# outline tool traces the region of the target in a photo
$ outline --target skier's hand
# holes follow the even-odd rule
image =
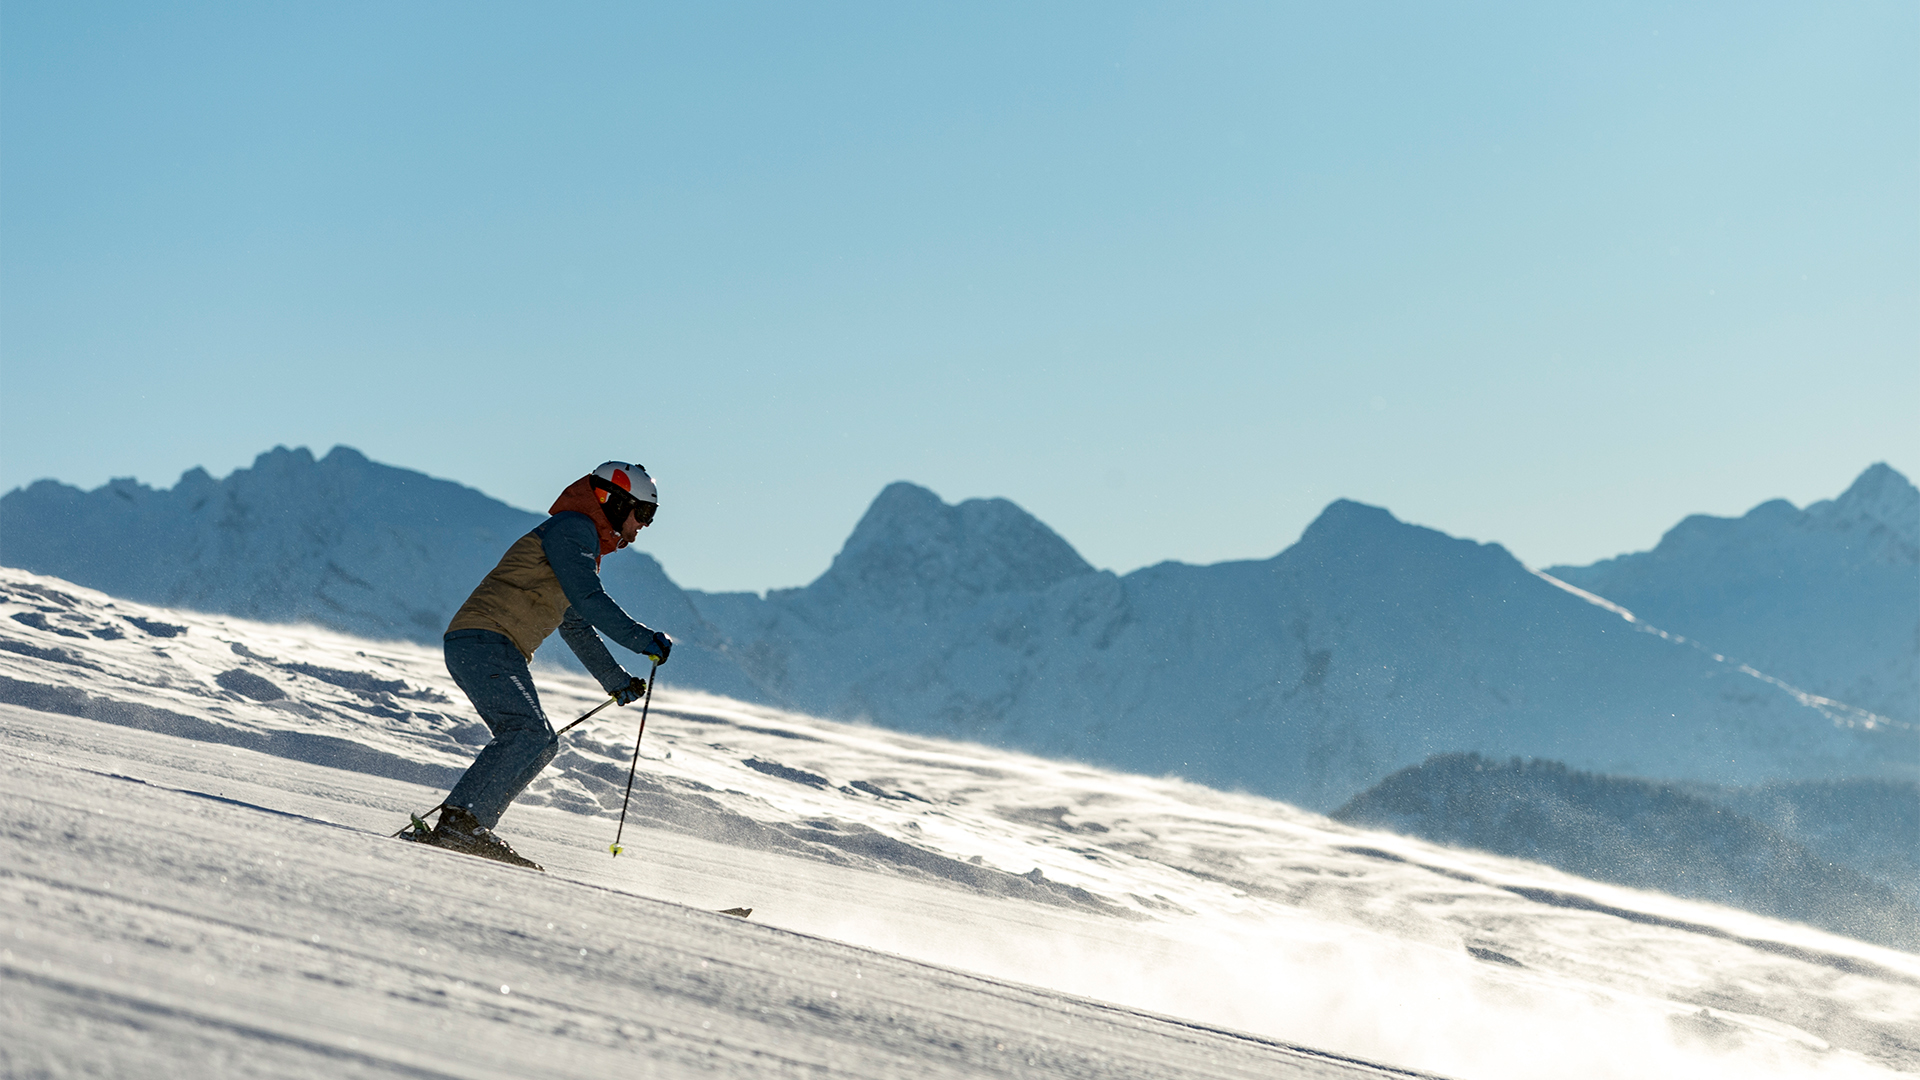
[[[642,654],[647,656],[657,664],[664,664],[667,660],[673,644],[672,640],[665,632],[655,631],[651,644]]]
[[[628,684],[613,691],[612,695],[618,705],[624,706],[642,698],[647,690],[646,680],[636,677],[631,677]]]

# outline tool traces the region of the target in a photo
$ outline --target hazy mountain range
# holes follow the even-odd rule
[[[1654,549],[1578,567],[1552,566],[1547,573],[1620,604],[1652,624],[1702,643],[1803,689],[1904,721],[1920,722],[1920,498],[1920,490],[1886,464],[1869,467],[1840,497],[1797,509],[1785,500],[1766,501],[1738,519],[1691,515],[1667,533]]]
[[[1876,465],[1840,499],[1800,511],[1772,502],[1732,524],[1689,518],[1653,552],[1556,574],[1635,612],[1637,619],[1528,570],[1497,545],[1462,541],[1353,502],[1335,501],[1295,544],[1270,559],[1197,566],[1167,563],[1120,576],[1093,568],[1046,526],[1005,499],[948,504],[914,484],[892,484],[878,496],[826,573],[806,587],[756,594],[682,591],[648,555],[620,554],[606,560],[608,589],[641,618],[683,640],[665,674],[674,684],[851,719],[1190,778],[1329,810],[1394,772],[1443,752],[1543,758],[1606,774],[1734,785],[1866,776],[1911,780],[1920,752],[1909,717],[1920,620],[1920,495],[1896,471]],[[464,487],[335,449],[324,458],[278,448],[219,482],[195,469],[166,491],[121,479],[89,493],[45,480],[0,498],[0,561],[146,602],[429,641],[512,539],[541,519]],[[1868,709],[1832,691],[1872,695]]]
[[[307,450],[280,447],[218,481],[196,467],[167,490],[120,478],[88,493],[48,480],[0,496],[0,564],[51,574],[127,599],[271,621],[306,622],[367,637],[437,642],[460,604],[512,543],[546,516],[518,509],[459,484],[371,461],[348,447],[337,447],[317,462]],[[730,661],[714,658],[712,633],[650,555],[626,551],[604,562],[606,587],[650,624],[667,629],[696,646],[675,654],[673,674],[719,693],[749,698],[760,695]],[[566,653],[564,645],[552,644],[541,655]]]

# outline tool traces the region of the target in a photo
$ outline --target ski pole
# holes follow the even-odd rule
[[[574,721],[568,724],[555,733],[556,738],[586,721],[617,700],[617,695],[610,695],[607,700]]]
[[[620,840],[622,835],[640,750],[650,706],[651,691],[657,678],[657,672],[659,661],[655,659],[648,679],[643,704],[643,710],[625,793],[615,840],[609,847],[613,856],[617,857],[623,850]]]

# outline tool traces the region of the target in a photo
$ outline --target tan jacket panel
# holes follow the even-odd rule
[[[529,532],[509,548],[496,567],[480,583],[452,619],[447,630],[485,629],[506,635],[529,662],[540,644],[559,626],[570,603],[545,554],[540,536]]]

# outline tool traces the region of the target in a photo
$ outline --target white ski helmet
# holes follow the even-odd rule
[[[637,512],[642,525],[651,524],[658,505],[657,486],[643,466],[617,461],[609,461],[600,465],[588,477],[590,485],[595,489],[610,524],[618,529],[630,512]]]

